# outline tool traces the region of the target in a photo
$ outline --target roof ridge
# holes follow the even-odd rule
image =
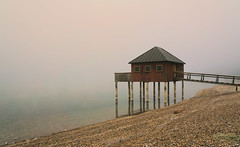
[[[169,62],[185,64],[185,63],[170,53],[164,49],[160,47],[156,46],[154,46],[154,47],[147,51],[142,54],[131,61],[130,60],[129,64],[138,63],[157,62]]]
[[[131,61],[130,60],[129,65],[132,61],[137,59],[141,57],[145,54],[149,52],[156,47],[156,46],[151,49],[146,51]]]
[[[166,56],[160,51],[162,50],[167,52],[167,51],[160,47],[158,47],[156,46],[159,51],[164,58],[166,60],[167,60]],[[161,50],[160,50],[160,49],[161,49]]]

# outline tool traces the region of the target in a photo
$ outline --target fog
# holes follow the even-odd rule
[[[13,97],[22,98],[31,98],[45,96],[77,97],[81,96],[85,98],[92,99],[96,98],[100,95],[105,95],[113,99],[114,87],[114,72],[123,72],[130,71],[130,65],[127,63],[144,52],[155,46],[162,47],[185,62],[185,71],[211,73],[240,75],[240,70],[239,66],[240,62],[240,26],[240,0],[203,0],[199,1],[185,0],[172,0],[168,1],[158,0],[129,0],[114,1],[106,0],[78,0],[40,0],[37,1],[27,0],[16,1],[2,0],[0,2],[0,97],[2,100]]]

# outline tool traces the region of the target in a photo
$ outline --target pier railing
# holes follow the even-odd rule
[[[182,72],[175,72],[174,75],[174,79],[177,80],[181,80],[197,82],[210,83],[217,84],[232,85],[236,86],[240,86],[240,76],[223,75],[211,74],[200,73]]]
[[[131,72],[125,72],[123,73],[115,73],[115,81],[118,82],[130,82],[131,80]]]

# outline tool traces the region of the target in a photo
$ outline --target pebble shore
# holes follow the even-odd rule
[[[39,138],[31,139],[13,144],[7,145],[5,146],[240,146],[240,93],[234,92],[234,87],[222,86],[218,86],[210,89],[203,90],[197,93],[196,97],[183,101],[171,106],[147,112],[137,115],[129,116],[88,126],[53,134]]]

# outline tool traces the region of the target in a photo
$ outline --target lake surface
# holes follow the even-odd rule
[[[112,88],[112,92],[103,94],[94,93],[90,95],[86,94],[78,95],[50,96],[47,95],[43,96],[36,95],[30,98],[20,98],[17,96],[0,95],[0,145],[6,142],[10,143],[46,135],[58,132],[88,125],[108,120],[115,119],[116,117],[114,86]],[[119,83],[118,115],[119,117],[128,115],[128,100],[127,83]],[[211,84],[185,82],[185,99],[193,97],[197,91],[206,88],[216,86]],[[138,113],[140,109],[139,88],[139,83],[134,83],[134,113]],[[149,85],[150,89],[149,98],[149,110],[153,110],[153,86],[151,82]],[[177,102],[181,101],[181,82],[177,82]],[[163,83],[161,83],[161,94],[160,105],[162,108],[164,104],[163,87]],[[173,84],[170,82],[170,101],[173,105]],[[157,83],[156,85],[156,97],[157,95]],[[157,102],[156,107],[157,109]]]

